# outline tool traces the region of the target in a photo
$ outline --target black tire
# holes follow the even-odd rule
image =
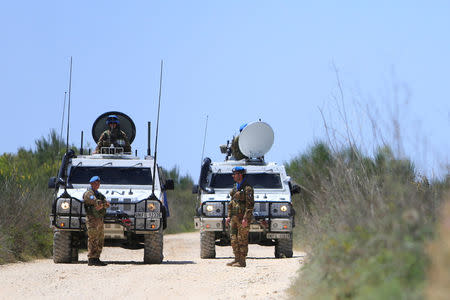
[[[278,243],[275,247],[275,257],[278,258],[292,258],[293,254],[293,249],[292,251],[293,245],[292,237],[288,239],[280,239],[279,238]]]
[[[78,248],[72,246],[71,257],[71,262],[77,262],[79,261]]]
[[[72,262],[72,239],[71,232],[61,231],[55,231],[53,238],[53,259],[54,263],[68,263]]]
[[[144,264],[160,264],[163,259],[163,233],[161,227],[160,230],[146,234],[145,233],[144,248]]]
[[[200,247],[201,245],[200,253],[200,257],[203,259],[207,259],[214,258],[216,257],[215,244],[215,232],[211,231],[200,231]]]

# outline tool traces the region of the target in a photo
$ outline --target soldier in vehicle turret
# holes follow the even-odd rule
[[[99,259],[104,243],[104,223],[103,219],[106,213],[106,209],[111,205],[106,200],[105,196],[98,191],[100,184],[100,180],[99,176],[93,176],[90,180],[90,186],[83,196],[84,204],[86,212],[86,223],[88,234],[88,266],[106,266],[106,264]]]
[[[230,224],[231,230],[231,244],[235,258],[232,262],[227,263],[228,266],[239,267],[246,267],[246,258],[248,251],[248,239],[250,223],[252,219],[254,206],[254,192],[253,187],[248,184],[245,180],[245,175],[246,169],[239,166],[233,168],[232,172],[233,179],[236,183],[230,193],[231,199],[228,205],[228,217],[225,223]]]
[[[109,115],[106,121],[106,123],[109,129],[108,129],[103,132],[98,140],[97,146],[94,153],[101,153],[101,147],[109,147],[112,145],[115,147],[123,147],[123,152],[127,153],[131,153],[131,146],[128,138],[124,131],[120,130],[120,123],[119,118],[115,115]]]

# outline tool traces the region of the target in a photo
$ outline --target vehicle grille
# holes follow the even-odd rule
[[[114,197],[111,201],[109,210],[113,211],[117,211],[118,210],[127,214],[131,216],[132,215],[134,215],[135,211],[135,204],[133,203],[131,203],[131,199],[126,198],[122,200],[124,201],[119,202],[118,199],[114,199]]]

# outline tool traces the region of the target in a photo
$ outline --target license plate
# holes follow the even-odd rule
[[[162,213],[160,212],[136,212],[135,215],[136,218],[143,218],[158,219],[162,218]]]
[[[261,228],[259,224],[250,224],[250,230],[258,231],[262,229]]]
[[[266,237],[269,239],[289,239],[290,237],[290,233],[267,233]]]

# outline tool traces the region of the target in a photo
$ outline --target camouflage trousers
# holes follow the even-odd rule
[[[248,246],[249,224],[246,228],[242,226],[242,220],[244,219],[237,216],[231,216],[231,244],[235,257],[239,257],[241,256],[245,258],[248,252]]]
[[[99,258],[104,244],[104,227],[103,218],[97,218],[93,216],[87,216],[87,222],[86,222],[88,233],[88,258]]]

